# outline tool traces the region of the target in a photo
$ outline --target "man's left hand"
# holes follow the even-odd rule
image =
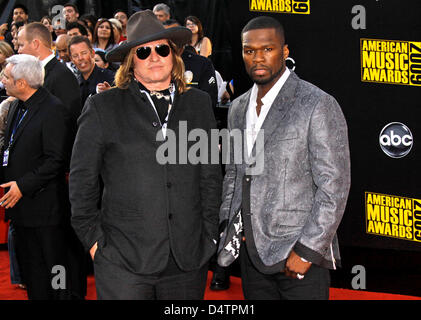
[[[308,271],[311,266],[312,263],[303,261],[300,256],[299,256],[293,251],[291,251],[291,253],[287,260],[285,268],[285,274],[290,277],[295,278],[299,278],[298,275],[304,276],[304,274]]]
[[[97,86],[97,92],[100,93],[108,90],[111,89],[111,85],[108,82],[104,81],[103,83],[99,83]]]
[[[13,208],[16,204],[22,197],[22,194],[15,180],[7,183],[0,185],[1,188],[10,188],[8,192],[0,199],[0,204],[1,206],[7,208],[5,209]]]

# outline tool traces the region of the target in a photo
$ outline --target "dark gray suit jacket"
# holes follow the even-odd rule
[[[246,159],[240,164],[227,164],[223,190],[223,202],[220,212],[220,220],[230,222],[243,205],[243,179],[246,174],[250,174],[250,212],[252,235],[245,236],[256,249],[259,257],[264,266],[282,265],[288,257],[292,249],[302,257],[316,264],[333,269],[340,259],[336,231],[344,212],[350,185],[350,162],[346,121],[338,104],[334,98],[313,85],[298,78],[296,73],[292,72],[276,98],[262,126],[264,132],[263,149],[257,150],[255,144],[256,163],[262,165],[254,168],[250,159]],[[246,130],[246,116],[251,90],[234,100],[230,109],[228,119],[228,129]],[[221,238],[219,252],[223,250],[228,241],[226,229]]]
[[[117,263],[131,272],[139,274],[150,274],[162,271],[166,266],[171,248],[178,266],[184,270],[195,270],[204,265],[216,251],[215,242],[218,238],[218,216],[222,183],[220,164],[159,164],[156,158],[157,150],[163,143],[155,140],[160,127],[158,118],[146,96],[141,93],[136,83],[132,82],[127,90],[117,88],[89,97],[78,121],[78,130],[72,154],[70,178],[70,198],[72,206],[72,225],[87,250],[98,240],[98,253],[111,263]],[[175,94],[174,104],[169,117],[168,128],[175,131],[176,137],[180,139],[178,132],[179,122],[186,121],[190,130],[200,128],[207,132],[216,127],[209,95],[199,90],[192,88],[182,95]],[[105,185],[100,199],[99,176]]]

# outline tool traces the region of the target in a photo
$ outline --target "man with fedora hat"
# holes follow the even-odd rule
[[[158,161],[160,149],[167,143],[166,136],[175,136],[179,143],[194,144],[179,134],[179,127],[187,125],[188,131],[199,128],[209,134],[216,126],[209,95],[194,88],[187,88],[183,78],[184,67],[177,49],[189,41],[192,32],[182,26],[166,30],[150,9],[133,14],[127,24],[127,40],[106,54],[109,62],[122,62],[115,79],[116,87],[88,98],[78,123],[79,127],[72,155],[70,178],[70,197],[72,205],[72,224],[83,244],[90,251],[94,264],[97,295],[99,299],[203,299],[209,260],[215,252],[218,235],[218,217],[222,182],[220,165],[205,160],[197,164],[188,162],[169,164]],[[104,187],[100,197],[100,180]],[[177,150],[177,160],[182,151]]]

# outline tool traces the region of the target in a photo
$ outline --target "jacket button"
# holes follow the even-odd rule
[[[173,215],[171,212],[168,216],[168,218],[170,221],[173,217]]]
[[[168,182],[167,184],[167,188],[171,188],[172,186],[171,182]]]
[[[246,182],[250,182],[250,178],[248,177],[244,180],[246,180]]]
[[[156,122],[154,122],[152,123],[153,127],[157,127],[158,125],[158,123]]]

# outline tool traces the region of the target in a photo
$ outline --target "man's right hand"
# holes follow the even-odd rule
[[[90,250],[90,254],[93,261],[94,259],[94,257],[98,246],[97,245],[98,243],[96,242],[92,247]]]
[[[0,26],[0,35],[3,36],[5,35],[8,29],[8,25],[9,24],[5,23],[1,25]]]

